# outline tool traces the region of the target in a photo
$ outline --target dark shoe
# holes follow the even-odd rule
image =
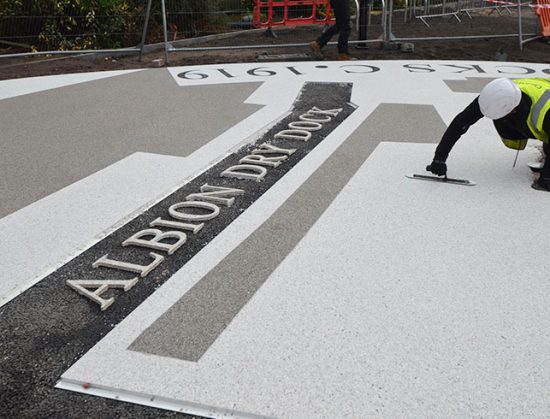
[[[349,60],[357,60],[357,58],[351,56],[350,54],[346,53],[339,53],[338,56],[338,60],[342,61]]]
[[[533,182],[532,188],[533,188],[537,190],[546,191],[550,192],[550,177],[543,177],[541,176],[534,184]]]
[[[324,57],[321,51],[321,47],[317,41],[312,41],[310,44],[310,48],[312,53],[314,57],[321,60],[325,58]]]

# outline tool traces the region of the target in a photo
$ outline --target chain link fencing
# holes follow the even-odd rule
[[[56,2],[44,0],[29,2],[21,0],[0,0],[0,57],[40,54],[62,54],[92,52],[115,52],[141,53],[143,45],[158,44],[165,48],[167,58],[169,52],[209,47],[189,47],[192,40],[215,34],[230,34],[237,31],[254,29],[254,0],[115,0],[99,3],[104,4],[103,8],[86,9],[83,4],[88,3],[98,4],[89,0]],[[369,39],[352,39],[350,43],[406,41],[437,39],[476,39],[505,36],[519,36],[520,46],[540,33],[532,4],[492,0],[369,0],[361,6],[369,12],[363,24],[369,28]],[[502,25],[501,31],[495,34],[494,29],[474,24],[477,15],[513,16],[518,23]],[[288,9],[288,19],[291,25],[293,19],[298,20],[312,15],[312,5],[296,5]],[[264,37],[258,35],[258,43],[253,45],[227,45],[227,48],[266,48],[275,47]],[[360,0],[350,0],[355,36],[360,25],[359,12]],[[429,30],[435,25],[444,25],[448,37],[432,38]],[[284,19],[282,8],[274,7],[271,12],[273,21]],[[267,21],[269,10],[261,9],[258,14],[261,21]],[[314,14],[321,19],[326,11],[318,5]],[[35,6],[23,8],[26,3]],[[307,46],[307,44],[298,44],[292,46]],[[56,8],[52,4],[63,5]],[[43,3],[48,6],[39,7]]]
[[[18,54],[25,53],[33,54],[44,52],[58,53],[73,51],[122,49],[133,47],[139,43],[145,15],[143,4],[137,3],[135,8],[129,9],[123,0],[116,0],[109,2],[102,2],[103,6],[93,6],[90,1],[70,2],[71,1],[59,2],[40,0],[30,2],[19,0],[0,0],[0,54]]]
[[[518,37],[520,49],[526,43],[539,37],[540,32],[539,21],[535,13],[536,5],[530,1],[526,2],[515,2],[496,0],[406,0],[403,8],[393,12],[393,23],[391,27],[392,33],[388,36],[394,40],[467,39],[484,39],[504,37]],[[406,24],[422,24],[426,29],[423,35],[410,38],[406,37]],[[501,25],[484,26],[476,23],[476,18],[493,16],[494,18],[503,17]],[[430,38],[430,28],[445,25],[447,35],[443,37]],[[396,19],[396,15],[403,14],[403,19]],[[399,36],[394,35],[399,32]]]

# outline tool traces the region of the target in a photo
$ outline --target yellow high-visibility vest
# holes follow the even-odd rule
[[[549,141],[549,136],[543,129],[543,123],[547,112],[550,108],[550,79],[540,78],[529,78],[525,79],[518,79],[512,80],[520,89],[524,93],[530,97],[532,104],[526,122],[534,138],[546,143]],[[503,143],[509,148],[523,150],[527,144],[527,140],[519,139],[506,139],[502,138]]]

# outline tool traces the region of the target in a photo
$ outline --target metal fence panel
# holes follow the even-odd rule
[[[76,2],[68,0],[61,9],[50,9],[32,15],[13,6],[22,3],[9,0],[0,1],[0,25],[0,56],[10,53],[37,51],[60,52],[69,50],[78,51],[102,48],[110,50],[123,48],[134,51],[141,41],[145,23],[148,0],[113,0],[107,3],[109,13],[102,14],[94,11],[84,14],[77,8],[65,6]],[[526,2],[520,9],[515,3],[497,0],[370,0],[366,3],[370,12],[368,18],[369,42],[405,39],[430,39],[429,26],[436,24],[447,25],[450,38],[463,39],[498,36],[517,33],[522,30],[525,34],[538,32],[533,6]],[[169,43],[214,34],[227,33],[253,28],[253,11],[255,0],[152,0],[150,17],[147,22],[145,43],[149,44],[167,41]],[[498,15],[517,16],[518,24],[502,26],[502,33],[490,33],[488,29],[475,25],[475,18],[478,13]],[[312,5],[298,5],[289,11],[289,18],[309,17],[312,13]],[[351,0],[354,30],[358,27],[357,1]],[[134,1],[137,6],[133,9],[121,9],[114,6]],[[259,37],[257,47],[270,47],[263,37]],[[427,26],[423,33],[415,28],[411,32],[412,25]],[[521,27],[519,16],[520,10],[527,18]],[[167,45],[166,50],[173,49],[171,45]]]

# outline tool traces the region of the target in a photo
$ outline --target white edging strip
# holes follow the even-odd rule
[[[249,419],[268,418],[265,416],[260,416],[247,413],[220,408],[204,406],[200,404],[189,402],[184,402],[172,399],[122,390],[116,390],[109,388],[71,380],[62,379],[56,384],[56,388],[80,393],[90,395],[151,407],[205,417],[222,418],[227,417]]]

